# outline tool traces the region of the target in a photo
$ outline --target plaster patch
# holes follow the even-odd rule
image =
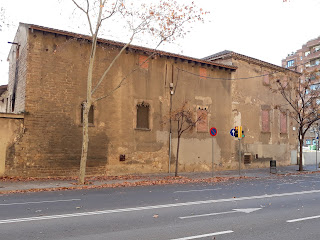
[[[236,112],[238,113],[234,113],[234,126],[241,126],[241,112]]]
[[[169,138],[169,132],[167,131],[156,131],[156,141],[158,142],[167,143]]]
[[[212,104],[212,99],[213,98],[209,97],[195,96],[195,99],[198,100],[202,101],[204,105],[208,105]]]

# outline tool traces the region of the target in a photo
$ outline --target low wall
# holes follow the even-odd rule
[[[8,146],[16,140],[18,136],[22,133],[23,129],[23,125],[24,115],[20,114],[12,114],[0,113],[0,166],[0,176],[3,176],[5,173],[5,165],[6,157]]]

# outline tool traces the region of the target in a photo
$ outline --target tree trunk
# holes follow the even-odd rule
[[[84,184],[85,182],[85,177],[86,167],[88,148],[89,139],[88,130],[88,117],[90,108],[89,104],[85,103],[84,102],[83,111],[83,132],[82,151],[80,163],[79,179],[78,183],[80,184]]]
[[[299,163],[299,171],[303,171],[302,154],[303,156],[303,138],[302,136],[299,142],[300,146],[299,147],[299,160],[300,158]]]
[[[178,165],[179,153],[180,139],[181,136],[178,135],[177,146],[176,162],[175,173],[175,177],[179,176],[178,175]]]

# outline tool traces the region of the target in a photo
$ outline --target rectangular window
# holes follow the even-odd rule
[[[200,79],[206,79],[207,77],[207,69],[206,68],[202,68],[202,66],[199,70]]]
[[[262,110],[262,116],[261,114],[262,124],[262,132],[270,132],[270,111],[268,110]]]
[[[208,113],[206,108],[203,108],[205,109],[199,107],[197,110],[197,118],[201,118],[197,123],[197,132],[208,132]]]
[[[137,123],[136,128],[139,129],[149,129],[149,113],[150,107],[148,103],[142,102],[136,106],[137,110]]]
[[[139,58],[139,64],[140,68],[144,69],[148,69],[149,65],[149,63],[148,56],[140,55]]]
[[[88,119],[88,123],[90,124],[94,124],[94,107],[92,104],[89,111]],[[81,124],[83,124],[83,108],[81,105]]]
[[[292,67],[295,65],[295,61],[294,60],[290,60],[288,61],[287,62],[287,68]]]
[[[280,112],[280,133],[285,134],[287,133],[287,116],[286,112]]]
[[[311,140],[310,139],[306,139],[306,144],[309,145],[311,144]]]
[[[305,56],[308,56],[310,53],[310,51],[306,51],[305,54]]]

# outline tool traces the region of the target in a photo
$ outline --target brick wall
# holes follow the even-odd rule
[[[94,123],[89,128],[88,174],[116,174],[166,172],[168,168],[168,125],[163,126],[162,121],[169,110],[170,95],[168,82],[180,80],[177,90],[174,94],[173,108],[180,107],[183,100],[188,100],[195,113],[198,105],[208,108],[216,114],[210,115],[199,133],[195,129],[184,136],[195,149],[188,149],[181,155],[184,160],[182,169],[186,171],[197,171],[207,169],[211,166],[211,157],[207,154],[202,140],[211,142],[211,138],[205,129],[209,122],[222,129],[229,128],[231,108],[230,82],[211,81],[193,74],[198,74],[201,68],[207,68],[206,75],[210,77],[230,78],[231,74],[228,70],[189,62],[167,57],[154,57],[136,71],[131,73],[141,62],[142,52],[131,50],[121,56],[93,97],[102,96],[114,88],[125,77],[126,83],[109,97],[94,104]],[[81,103],[85,100],[87,68],[91,45],[87,40],[76,39],[63,35],[28,29],[27,54],[27,68],[21,67],[27,71],[24,88],[25,104],[24,132],[9,150],[6,163],[6,171],[8,175],[43,176],[57,176],[74,175],[78,173],[81,151],[82,136],[81,115]],[[106,68],[119,51],[117,47],[99,43],[96,58],[93,80],[95,85]],[[136,105],[142,102],[150,104],[149,129],[136,129]],[[222,149],[220,166],[231,158],[229,131],[221,131],[221,137],[217,141],[218,149]],[[194,73],[190,74],[178,72],[176,66]],[[119,155],[125,155],[125,161],[120,161]]]

